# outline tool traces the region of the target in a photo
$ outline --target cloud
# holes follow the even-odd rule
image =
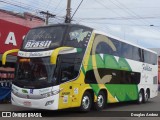
[[[154,47],[154,46],[158,47],[160,39],[160,29],[158,28],[152,27],[148,27],[136,26],[137,24],[140,25],[144,25],[148,26],[152,24],[156,26],[160,26],[160,24],[159,19],[138,19],[145,16],[157,17],[159,13],[160,9],[159,4],[160,6],[160,0],[153,0],[155,1],[147,0],[94,0],[84,0],[82,4],[78,10],[73,18],[75,21],[73,22],[80,22],[80,23],[97,29],[108,33],[121,38],[132,42],[137,43],[145,47]],[[17,2],[32,8],[50,12],[57,15],[58,16],[64,17],[66,13],[67,0],[22,0],[24,1],[16,0],[6,0],[8,1],[16,3]],[[129,17],[134,18],[136,19],[132,20],[127,20],[129,19],[121,20],[110,19],[100,20],[91,20],[81,21],[80,17],[81,18],[115,18],[113,17],[124,18]],[[18,8],[16,8],[10,5],[4,4],[0,4],[0,7],[3,8],[10,10],[25,11],[25,10]],[[80,0],[72,0],[71,7],[72,7],[71,12],[72,16],[80,2]],[[28,11],[33,12],[35,11],[28,10]],[[128,24],[129,25],[124,25],[124,24]],[[53,19],[52,20],[55,22]]]

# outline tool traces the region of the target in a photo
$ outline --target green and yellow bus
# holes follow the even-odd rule
[[[136,101],[139,103],[143,103],[147,102],[149,98],[152,98],[158,95],[158,82],[157,77],[158,73],[157,54],[152,51],[117,38],[107,34],[82,25],[72,24],[55,24],[57,25],[52,25],[34,28],[30,30],[24,39],[21,48],[19,49],[10,50],[4,53],[2,59],[3,64],[5,64],[7,54],[18,52],[17,65],[15,74],[15,78],[12,85],[11,101],[13,105],[34,108],[54,110],[69,108],[79,107],[81,111],[89,111],[93,105],[96,110],[102,110],[106,104],[128,101]]]

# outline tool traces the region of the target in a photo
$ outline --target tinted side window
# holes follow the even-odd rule
[[[130,59],[132,59],[132,48],[134,48],[130,45],[125,43],[122,43],[121,46],[121,53],[122,57]]]
[[[145,50],[144,51],[144,62],[149,63],[151,63],[151,55],[150,57],[151,53]]]
[[[140,61],[141,61],[141,49],[133,46],[133,51],[132,49],[133,55],[133,60]]]
[[[74,71],[74,64],[65,63],[61,63],[62,67],[61,65],[61,82],[64,82],[70,80],[74,78],[74,74],[72,74],[72,71]]]
[[[103,84],[139,84],[140,82],[140,73],[136,72],[125,71],[112,69],[103,68],[99,68],[98,71],[99,71],[99,75],[102,77],[104,77],[106,75],[112,75],[112,78],[110,82],[106,83]],[[88,71],[87,72],[85,78],[85,83],[89,84],[93,83],[91,84],[97,84],[97,82],[94,72],[94,70],[90,70]]]
[[[115,56],[121,56],[121,42],[117,40],[110,38],[116,49],[116,51],[114,51],[111,53]]]
[[[108,54],[115,56],[121,57],[137,61],[145,62],[151,64],[155,64],[153,65],[157,64],[157,55],[155,54],[140,48],[131,45],[114,39],[103,35],[97,34],[95,37],[94,43],[93,42],[92,51],[93,49],[94,44],[96,46],[95,54]],[[94,53],[91,52],[91,54],[94,54]]]
[[[149,52],[147,52],[148,56],[149,57],[150,57],[149,61],[148,62],[149,64],[156,65],[157,63],[157,55],[153,53]]]
[[[106,36],[97,34],[95,37],[95,39],[93,45],[94,46],[95,44],[96,48],[96,54],[108,54],[116,56],[120,56],[121,47],[121,43],[118,41],[112,38],[110,38]]]
[[[68,29],[69,33],[68,32],[67,38],[64,42],[64,45],[67,46],[78,48],[83,48],[83,50],[84,52],[87,46],[91,35],[92,30],[91,32],[91,29],[83,27],[79,27],[75,26],[73,27],[72,27]]]
[[[141,49],[141,61],[149,64],[156,65],[157,63],[157,55],[148,51],[147,51],[143,49]]]
[[[69,54],[59,55],[59,62],[57,66],[58,68],[59,66],[59,70],[60,72],[59,77],[61,81],[61,83],[65,82],[69,80],[71,80],[77,77],[79,73],[79,69],[81,64],[81,62],[76,56],[76,54],[72,53],[73,54]]]
[[[113,50],[112,49],[107,43],[103,42],[102,42],[98,44],[96,50],[96,54],[111,54]]]
[[[151,58],[151,64],[156,65],[157,63],[157,55],[153,53],[151,55],[152,60]]]

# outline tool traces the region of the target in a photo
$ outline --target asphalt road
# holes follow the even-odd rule
[[[88,113],[82,113],[78,111],[76,110],[78,109],[69,109],[58,111],[40,110],[20,107],[14,106],[10,104],[0,104],[0,111],[13,111],[30,112],[37,112],[42,113],[42,116],[47,114],[50,117],[45,117],[46,120],[53,119],[53,117],[59,118],[62,117],[64,117],[60,119],[66,119],[64,120],[70,119],[75,117],[79,117],[75,120],[82,119],[82,117],[87,117],[87,120],[91,119],[91,117],[95,117],[91,120],[93,120],[102,115],[101,120],[104,116],[104,120],[106,116],[111,116],[106,118],[113,120],[115,119],[112,117],[118,117],[119,119],[126,120],[120,116],[122,116],[126,114],[124,113],[128,113],[126,115],[132,115],[131,114],[131,113],[135,114],[144,113],[144,114],[148,113],[152,113],[156,114],[159,113],[159,116],[160,116],[160,91],[158,96],[154,98],[149,100],[147,103],[143,104],[138,104],[131,102],[124,103],[108,104],[107,106],[102,112],[98,112],[93,110]],[[158,120],[160,119],[160,117],[158,117],[155,118],[155,120],[157,119]],[[132,119],[135,119],[135,117],[132,117]],[[140,119],[145,119],[143,118],[142,118]],[[147,120],[146,117],[145,120]],[[43,116],[42,119],[44,118]],[[129,114],[128,112],[129,110]],[[157,112],[158,110],[159,112]],[[1,117],[0,119],[2,119]],[[39,119],[38,117],[37,119]],[[148,119],[150,119],[149,117]],[[13,118],[12,120],[14,120]],[[126,116],[127,117],[129,116]]]

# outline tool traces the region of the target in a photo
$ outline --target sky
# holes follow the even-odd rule
[[[81,5],[73,17],[73,19],[72,23],[76,23],[85,25],[107,33],[138,45],[148,48],[160,48],[160,0],[83,0],[82,4]],[[13,11],[17,13],[26,12],[30,12],[33,14],[43,17],[39,12],[42,11],[48,11],[51,13],[56,15],[56,17],[54,18],[50,18],[49,21],[50,24],[60,23],[64,22],[64,18],[66,13],[67,0],[0,0],[0,9],[3,9]],[[71,0],[71,17],[80,3],[82,1],[80,0]]]

